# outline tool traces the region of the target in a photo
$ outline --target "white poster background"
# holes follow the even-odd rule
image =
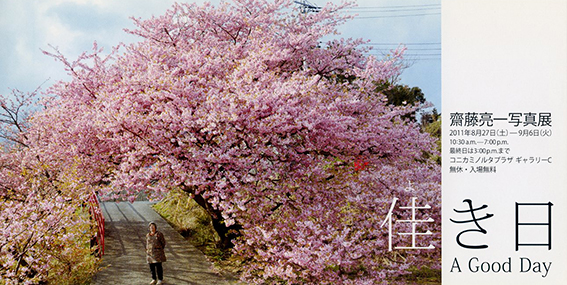
[[[443,245],[442,278],[443,284],[567,284],[567,196],[567,0],[482,0],[466,1],[444,0],[442,4],[442,121],[443,165],[442,195],[443,217],[442,237]],[[522,137],[515,135],[495,138],[511,151],[507,157],[538,158],[552,158],[551,163],[520,163],[496,164],[496,173],[469,173],[472,164],[462,163],[463,173],[449,173],[449,166],[455,166],[456,157],[449,152],[452,139],[463,139],[465,145],[471,137],[450,137],[450,130],[464,130],[473,128],[451,126],[450,113],[491,112],[494,117],[507,117],[510,112],[533,113],[550,112],[552,116],[552,137]],[[515,243],[515,202],[524,203],[552,203],[551,238],[551,251],[546,247],[522,246],[516,252]],[[462,235],[462,241],[472,244],[488,244],[487,249],[466,249],[456,244],[456,236],[464,230],[477,228],[473,223],[459,224],[450,221],[470,219],[470,214],[456,213],[453,209],[462,210],[469,209],[463,199],[471,199],[474,209],[486,204],[488,208],[474,212],[478,219],[489,213],[495,216],[478,222],[488,233],[469,232]],[[546,241],[546,227],[539,230],[526,230],[520,235],[522,240]],[[532,126],[513,127],[508,121],[495,121],[493,128],[511,130],[528,129]],[[533,210],[522,212],[523,218],[542,221],[540,214]],[[509,264],[511,272],[504,272],[503,267]],[[486,137],[478,137],[470,140],[480,141]],[[457,260],[459,268],[454,267]]]

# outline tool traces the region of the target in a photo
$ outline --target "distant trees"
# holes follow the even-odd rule
[[[436,139],[436,146],[437,154],[432,154],[431,158],[436,161],[437,164],[441,165],[441,152],[442,148],[441,141],[441,136],[442,132],[441,125],[441,114],[439,114],[435,108],[433,110],[421,113],[421,117],[420,124],[423,131],[429,134]]]
[[[385,82],[377,85],[376,91],[381,93],[385,95],[388,100],[388,103],[396,106],[411,105],[422,104],[426,102],[425,95],[419,87],[410,87],[406,85],[397,84],[391,85],[393,84],[389,82]]]

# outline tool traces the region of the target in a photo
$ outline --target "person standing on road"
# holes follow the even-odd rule
[[[166,262],[166,258],[164,250],[166,242],[163,233],[157,230],[157,225],[153,222],[149,222],[149,232],[146,236],[146,243],[147,263],[149,264],[152,276],[152,280],[150,284],[163,284],[163,271],[162,262]]]

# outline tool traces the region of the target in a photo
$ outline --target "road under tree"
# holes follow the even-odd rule
[[[239,284],[236,278],[218,275],[212,269],[211,264],[201,252],[187,241],[177,232],[160,216],[151,207],[149,202],[120,203],[106,202],[100,205],[105,218],[106,233],[105,238],[105,253],[102,266],[106,267],[93,278],[92,285],[123,284],[149,284],[151,277],[148,265],[145,260],[145,236],[148,231],[148,223],[152,221],[156,222],[160,231],[165,235],[167,243],[165,250],[167,261],[163,264],[164,270],[164,284],[172,285],[199,284]]]

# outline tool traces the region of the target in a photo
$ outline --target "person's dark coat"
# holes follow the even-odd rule
[[[147,263],[158,263],[165,262],[166,258],[164,250],[166,244],[164,236],[160,231],[156,231],[154,235],[151,235],[149,232],[146,236],[146,243]]]

